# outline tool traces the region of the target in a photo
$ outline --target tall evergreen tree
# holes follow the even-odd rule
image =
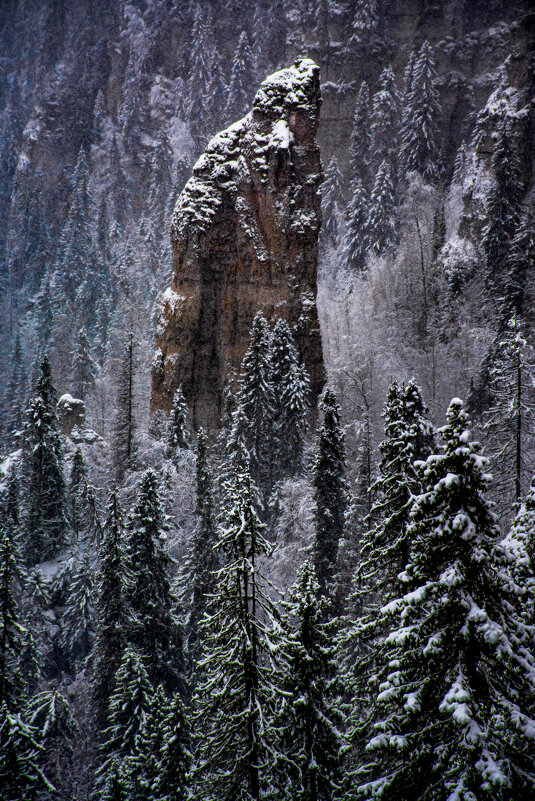
[[[83,659],[89,654],[94,637],[95,623],[95,598],[93,578],[93,561],[87,549],[78,554],[66,601],[66,608],[62,618],[62,643],[72,661]]]
[[[322,217],[323,219],[321,231],[322,241],[327,244],[336,245],[339,241],[341,233],[341,227],[343,223],[343,214],[342,209],[344,205],[344,200],[342,186],[343,179],[338,164],[338,160],[334,154],[331,158],[327,167],[321,189],[322,199]]]
[[[35,736],[36,730],[24,721],[18,712],[10,711],[4,701],[0,708],[0,785],[2,789],[2,797],[7,801],[34,801],[44,792],[53,792],[54,788],[46,778],[39,767],[39,762],[42,749],[36,741]]]
[[[509,252],[507,270],[503,294],[502,309],[502,315],[510,318],[514,313],[519,317],[527,311],[525,294],[526,282],[531,266],[535,260],[535,208],[533,200],[528,200],[520,216],[519,222]]]
[[[96,774],[97,788],[103,788],[109,781],[110,774],[115,772],[115,760],[123,760],[136,754],[137,740],[145,725],[152,706],[154,691],[149,679],[141,657],[130,648],[126,648],[115,681],[114,689],[109,699],[109,711],[106,728],[103,733],[103,739],[100,750],[103,760]]]
[[[354,6],[354,13],[351,25],[348,46],[362,46],[377,45],[380,35],[380,10],[378,0],[357,0]]]
[[[16,444],[23,426],[25,400],[26,380],[24,362],[24,356],[20,334],[17,332],[10,361],[11,371],[7,384],[4,402],[6,415],[5,430],[7,442],[12,445]]]
[[[386,161],[382,161],[376,176],[370,200],[367,228],[370,246],[373,251],[379,255],[385,252],[396,240],[396,227],[395,212],[396,206],[394,186],[391,169]]]
[[[500,577],[509,594],[513,605],[520,606],[522,613],[522,622],[528,626],[533,626],[535,622],[535,477],[523,502],[520,506],[509,531],[500,544],[498,554],[501,559]]]
[[[278,735],[276,768],[278,789],[275,793],[276,799],[300,799],[308,801],[330,801],[341,796],[343,772],[341,725],[344,718],[338,699],[341,690],[337,677],[336,643],[332,621],[325,622],[327,601],[319,595],[319,586],[313,565],[308,560],[301,568],[297,582],[290,591],[289,601],[283,604],[285,612],[282,623],[282,653],[280,658],[282,670],[281,698],[275,726]]]
[[[38,763],[43,772],[59,791],[65,792],[73,782],[72,772],[73,768],[73,741],[79,731],[78,726],[72,714],[69,701],[56,689],[39,692],[29,700],[25,712],[25,718],[34,730],[34,737],[40,748]],[[54,798],[55,793],[51,793],[49,798]]]
[[[272,685],[271,646],[267,628],[272,611],[259,569],[259,558],[269,550],[254,508],[250,479],[246,472],[240,472],[229,494],[230,502],[219,537],[224,563],[218,574],[218,584],[202,626],[204,653],[201,663],[203,676],[197,687],[194,701],[198,726],[203,733],[199,743],[199,758],[197,770],[197,798],[213,801],[223,798],[260,799],[270,780],[268,738]]]
[[[369,188],[370,178],[370,167],[369,163],[370,157],[371,131],[370,109],[371,105],[369,88],[367,82],[363,81],[360,86],[355,105],[350,144],[350,161],[351,181],[360,178],[366,188]]]
[[[251,49],[246,31],[242,31],[233,60],[229,84],[227,102],[225,113],[227,120],[231,122],[241,119],[247,111],[250,104],[252,91],[256,90],[255,73],[255,60]]]
[[[168,441],[168,450],[171,457],[175,455],[178,449],[188,449],[190,437],[187,422],[187,406],[181,385],[175,392],[173,398],[172,408],[169,416]]]
[[[492,165],[495,183],[488,197],[486,213],[487,221],[482,233],[482,245],[486,258],[487,265],[486,284],[491,299],[496,303],[503,299],[503,290],[507,273],[508,257],[512,242],[519,220],[521,184],[516,155],[511,146],[510,135],[507,129],[507,118],[504,118],[497,132],[492,157]]]
[[[344,254],[348,268],[358,273],[365,268],[366,260],[369,244],[368,224],[370,211],[369,200],[360,177],[355,177],[350,184],[351,198],[347,211],[348,218],[347,223],[347,233],[344,248]]]
[[[121,361],[117,387],[117,406],[114,425],[114,441],[116,476],[122,478],[126,470],[134,465],[136,449],[135,436],[136,429],[134,391],[134,382],[136,366],[135,359],[133,334],[130,333],[124,348],[124,353]]]
[[[526,339],[524,332],[525,324],[514,314],[496,343],[494,363],[490,370],[489,392],[490,396],[490,407],[486,417],[485,427],[489,438],[494,461],[498,468],[496,479],[498,492],[506,497],[502,506],[508,513],[512,502],[518,503],[526,488],[527,482],[532,473],[532,465],[529,459],[529,449],[527,444],[535,421],[535,361],[532,347]]]
[[[93,701],[97,726],[100,731],[104,728],[108,712],[108,703],[114,684],[115,676],[120,664],[125,644],[126,610],[125,587],[127,579],[127,573],[123,558],[123,536],[124,528],[123,517],[117,495],[117,491],[114,487],[109,495],[101,540],[98,553],[98,565],[96,579],[96,632],[92,655],[93,672],[92,681]]]
[[[158,756],[158,770],[151,788],[154,795],[160,801],[187,801],[191,798],[190,785],[190,773],[193,761],[189,723],[184,706],[179,694],[175,694],[167,703],[162,724],[162,743]]]
[[[456,398],[450,403],[447,425],[441,429],[444,451],[430,456],[422,466],[426,490],[416,498],[413,509],[412,548],[404,576],[406,593],[378,611],[388,619],[387,635],[376,652],[376,664],[366,683],[373,702],[356,729],[358,767],[354,775],[359,797],[397,799],[409,794],[414,801],[432,798],[528,798],[535,788],[532,754],[535,736],[535,725],[528,709],[533,708],[535,655],[529,653],[519,637],[514,611],[505,605],[501,582],[497,575],[493,549],[498,533],[485,493],[489,477],[485,474],[486,462],[477,444],[470,439],[462,401]]]
[[[187,103],[189,115],[193,123],[195,132],[199,137],[204,131],[204,126],[208,112],[208,103],[211,81],[211,70],[213,39],[213,35],[207,9],[200,3],[196,3],[191,38],[191,48]]]
[[[184,578],[184,586],[186,597],[185,604],[188,614],[186,631],[187,647],[193,662],[196,653],[199,634],[198,627],[206,609],[209,596],[213,593],[216,583],[216,572],[220,566],[216,549],[218,537],[212,472],[208,458],[208,441],[203,428],[198,431],[196,451],[196,516],[197,520],[191,543],[191,550],[186,566]]]
[[[272,437],[274,441],[273,458],[275,478],[298,473],[303,467],[304,438],[307,430],[307,417],[309,406],[310,383],[306,369],[300,360],[290,327],[284,320],[278,319],[273,329],[270,366],[271,382],[276,391],[273,395],[274,412]]]
[[[16,583],[22,578],[19,566],[17,562],[12,525],[8,522],[0,524],[0,678],[0,704],[6,704],[8,709],[13,710],[16,706],[16,702],[23,688],[23,677],[20,671],[20,659],[22,652],[25,632],[20,620],[20,615],[15,596]]]
[[[437,137],[441,114],[441,109],[436,84],[436,72],[431,45],[426,40],[421,48],[414,66],[409,90],[404,103],[404,122],[401,133],[402,146],[401,151],[401,161],[405,171],[417,171],[427,180],[435,180],[437,176]]]
[[[389,166],[394,176],[397,170],[397,156],[399,125],[399,109],[400,101],[392,67],[384,67],[379,79],[379,88],[373,96],[372,103],[371,126],[371,160],[376,171],[385,160]]]
[[[83,325],[79,330],[72,354],[72,368],[73,390],[76,397],[82,400],[87,400],[89,392],[94,383],[96,371],[96,366],[91,351],[91,346],[88,338],[86,329]]]
[[[253,321],[250,334],[250,343],[241,365],[239,400],[240,407],[248,422],[247,443],[251,461],[250,465],[252,478],[261,488],[265,494],[269,493],[271,486],[271,439],[273,419],[273,387],[270,370],[271,346],[271,333],[262,312],[258,312]]]
[[[409,555],[410,544],[408,532],[412,523],[411,514],[413,497],[422,491],[422,483],[414,462],[424,460],[430,455],[433,443],[432,427],[424,417],[426,410],[419,387],[412,381],[405,387],[394,381],[390,386],[383,416],[385,437],[379,447],[382,457],[379,466],[379,475],[373,486],[375,501],[368,519],[373,524],[363,535],[360,546],[360,563],[357,570],[357,582],[360,590],[368,596],[368,601],[374,597],[381,603],[401,587],[397,576],[406,566]]]
[[[344,475],[345,459],[344,438],[340,423],[340,411],[333,390],[327,389],[320,403],[320,408],[323,412],[323,420],[319,433],[319,441],[313,468],[313,479],[315,506],[314,562],[321,593],[332,598],[334,594],[334,586],[339,543],[343,536],[348,500],[347,488]]]
[[[127,553],[129,576],[127,594],[131,616],[131,633],[132,641],[144,656],[149,676],[154,685],[162,681],[168,686],[176,688],[177,670],[181,665],[176,625],[172,614],[173,602],[170,585],[170,558],[167,550],[166,537],[168,526],[161,502],[157,477],[152,470],[148,470],[139,483],[137,501],[128,523],[128,534]]]
[[[26,417],[22,468],[24,489],[23,550],[27,563],[33,564],[56,555],[64,543],[66,527],[65,483],[63,473],[63,452],[56,415],[56,392],[53,385],[50,362],[45,356],[41,364],[34,397],[30,400]]]

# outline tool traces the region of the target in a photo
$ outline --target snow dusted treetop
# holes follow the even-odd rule
[[[427,488],[415,501],[413,509],[412,546],[408,567],[402,575],[408,591],[378,611],[389,623],[387,634],[367,686],[373,698],[369,715],[356,734],[363,756],[356,774],[359,797],[398,800],[410,786],[413,801],[442,797],[452,799],[529,798],[535,791],[532,757],[535,745],[535,721],[530,716],[535,690],[535,655],[529,652],[513,607],[505,600],[493,550],[499,532],[484,493],[491,478],[486,472],[487,460],[480,453],[479,444],[471,440],[462,401],[455,397],[449,407],[447,424],[440,430],[444,443],[443,451],[419,463]]]

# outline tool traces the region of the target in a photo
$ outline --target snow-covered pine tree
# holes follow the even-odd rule
[[[377,45],[377,41],[380,37],[380,10],[378,0],[355,0],[353,17],[350,30],[350,36],[348,42],[348,47]]]
[[[76,397],[87,401],[88,394],[95,380],[96,366],[91,351],[91,346],[88,338],[86,329],[83,325],[79,330],[75,346],[71,354],[72,358],[72,372],[73,390]]]
[[[162,506],[157,476],[152,470],[148,470],[139,483],[137,500],[128,522],[127,559],[129,578],[127,586],[127,597],[131,616],[130,627],[130,639],[144,657],[149,677],[154,685],[163,682],[166,687],[176,689],[182,660],[177,628],[172,612],[174,604],[170,584],[170,558],[167,550],[166,533],[169,527]]]
[[[158,757],[158,771],[151,788],[155,798],[161,801],[187,801],[191,798],[190,787],[190,773],[193,762],[191,742],[190,725],[185,709],[179,694],[175,694],[167,703],[162,724],[162,744]]]
[[[62,617],[62,643],[65,650],[72,662],[84,659],[90,652],[95,633],[95,610],[94,565],[89,551],[87,548],[78,552],[66,601],[66,608]]]
[[[65,483],[63,473],[63,450],[58,428],[56,412],[56,393],[53,383],[50,363],[46,355],[40,365],[40,372],[34,396],[30,400],[26,416],[22,468],[24,492],[23,497],[23,511],[22,538],[24,557],[29,565],[55,556],[64,543],[66,530],[66,516]]]
[[[409,90],[404,102],[403,123],[401,134],[401,163],[405,172],[416,171],[427,181],[435,181],[438,175],[437,164],[438,150],[437,146],[438,128],[441,117],[441,108],[436,83],[436,71],[432,48],[427,40],[422,45],[413,67]]]
[[[507,117],[504,118],[496,133],[492,157],[492,165],[495,183],[488,196],[486,212],[487,220],[482,232],[481,242],[487,263],[486,284],[490,299],[495,303],[503,303],[503,289],[507,282],[508,257],[519,220],[521,189],[521,182],[516,155],[511,145],[511,139],[507,124]]]
[[[505,537],[500,543],[498,550],[498,556],[501,562],[500,576],[514,606],[520,607],[523,625],[533,627],[535,623],[535,478],[533,478],[529,489],[523,502],[520,506],[509,531]],[[527,635],[528,642],[531,635],[528,630]]]
[[[96,787],[97,791],[104,787],[109,779],[109,774],[115,770],[115,758],[120,762],[136,754],[138,737],[144,728],[153,703],[154,691],[141,657],[135,651],[128,647],[125,651],[115,678],[114,688],[109,700],[109,710],[106,729],[104,731],[100,750],[103,761],[96,773]]]
[[[239,390],[239,405],[248,423],[246,441],[250,457],[251,476],[266,496],[271,491],[271,443],[274,401],[271,374],[271,334],[267,322],[262,313],[258,312],[254,317],[250,333],[250,344],[242,361]]]
[[[323,221],[321,231],[321,238],[324,245],[337,246],[341,235],[341,228],[343,224],[343,212],[342,210],[345,205],[342,186],[344,181],[335,155],[333,155],[330,160],[325,173],[324,180],[321,186],[321,190],[322,200],[321,204]]]
[[[486,416],[485,427],[491,448],[493,463],[497,466],[496,489],[502,497],[501,509],[508,515],[512,503],[518,503],[526,488],[533,466],[530,460],[529,437],[535,423],[535,358],[532,347],[524,335],[525,322],[513,314],[506,327],[498,337],[494,349],[493,365],[489,372],[489,388],[490,406]]]
[[[12,445],[16,445],[20,436],[24,419],[23,412],[25,404],[26,376],[24,364],[24,355],[20,333],[16,333],[10,362],[11,370],[3,400],[6,416],[6,420],[3,428],[6,442]]]
[[[372,97],[371,132],[371,142],[370,149],[372,165],[376,171],[385,160],[388,164],[394,177],[397,171],[397,154],[399,131],[399,113],[400,101],[392,66],[384,67],[379,79],[379,89]]]
[[[8,709],[13,710],[17,705],[17,701],[23,689],[24,678],[20,671],[20,659],[23,648],[25,630],[21,624],[19,608],[15,596],[16,585],[22,577],[16,554],[13,527],[10,521],[0,523],[0,688],[0,704],[6,704]]]
[[[115,675],[120,665],[125,644],[126,612],[125,587],[127,580],[127,573],[123,558],[123,534],[124,530],[123,515],[118,500],[116,488],[112,488],[109,494],[104,525],[98,552],[98,564],[96,576],[96,630],[92,656],[92,691],[96,722],[98,730],[103,730],[107,719],[109,699],[114,685]]]
[[[353,120],[350,144],[350,172],[351,182],[359,177],[365,186],[369,188],[370,180],[370,145],[371,141],[370,120],[370,108],[371,104],[369,88],[367,82],[363,81],[360,86],[355,105],[353,116]]]
[[[375,498],[368,520],[372,525],[362,536],[360,546],[360,562],[356,573],[357,591],[365,595],[368,603],[374,598],[381,604],[390,598],[393,592],[401,590],[398,576],[407,564],[410,547],[408,532],[411,522],[411,513],[413,497],[422,491],[422,482],[414,463],[425,459],[431,454],[433,443],[433,433],[431,425],[425,418],[426,409],[418,386],[411,380],[406,387],[395,381],[390,386],[383,415],[385,437],[379,447],[382,456],[379,466],[379,474],[371,489]]]
[[[533,759],[535,725],[530,713],[535,691],[535,656],[518,637],[518,619],[506,603],[493,552],[498,532],[485,492],[489,479],[479,445],[470,439],[463,403],[456,397],[449,406],[446,425],[440,430],[444,443],[442,454],[432,454],[421,466],[426,490],[415,499],[409,536],[413,544],[404,577],[407,592],[377,611],[387,622],[387,634],[375,655],[376,663],[366,682],[372,703],[354,731],[358,764],[353,778],[358,798],[398,799],[408,794],[415,801],[432,798],[528,798],[535,790]],[[363,633],[377,622],[363,622]]]
[[[333,599],[339,542],[343,536],[348,500],[348,493],[344,474],[345,470],[345,459],[344,438],[340,422],[340,410],[333,391],[327,388],[319,405],[324,417],[320,430],[316,456],[312,467],[315,507],[314,515],[315,523],[313,558],[321,594]]]
[[[357,175],[351,182],[350,186],[351,198],[347,211],[347,221],[346,240],[344,246],[344,255],[348,268],[358,273],[365,268],[367,254],[369,246],[368,224],[370,212],[369,200],[362,181]]]
[[[188,449],[190,442],[190,434],[187,422],[187,404],[180,384],[173,396],[172,407],[169,416],[168,441],[168,454],[170,458],[176,455],[178,449]]]
[[[255,74],[255,58],[251,50],[247,33],[244,29],[240,35],[231,70],[225,114],[227,121],[231,122],[241,119],[246,112],[250,104],[252,92],[256,89]]]
[[[287,475],[294,475],[303,469],[303,458],[304,440],[308,425],[307,418],[309,403],[310,384],[306,369],[300,360],[290,327],[287,322],[279,318],[273,328],[272,337],[270,374],[273,387],[277,390],[273,395],[274,410],[273,421],[273,460],[274,480],[279,479]]]
[[[186,640],[185,644],[194,667],[199,634],[198,627],[206,609],[207,599],[214,592],[216,581],[216,572],[219,567],[219,559],[215,549],[217,544],[217,529],[212,470],[208,458],[208,443],[205,431],[202,427],[197,434],[196,457],[196,526],[191,541],[191,548],[185,568],[183,579],[184,585],[185,605],[188,615],[186,627]]]
[[[380,165],[376,176],[370,199],[367,228],[370,247],[378,255],[384,253],[396,240],[396,221],[395,217],[396,205],[394,185],[391,168],[387,161],[383,161]]]
[[[199,731],[203,733],[198,744],[199,757],[196,770],[196,797],[205,801],[230,797],[256,801],[261,798],[271,779],[271,759],[267,739],[270,735],[271,702],[273,696],[271,654],[272,648],[268,628],[273,611],[271,602],[267,597],[258,561],[269,550],[263,534],[264,527],[259,521],[255,511],[250,478],[246,471],[240,471],[227,493],[229,504],[219,534],[223,565],[218,574],[218,584],[202,624],[203,656],[200,664],[203,674],[194,695],[195,717]]]
[[[75,737],[79,732],[78,725],[72,714],[68,700],[56,689],[41,691],[30,698],[25,710],[24,717],[27,722],[34,730],[34,738],[40,747],[38,763],[42,771],[55,786],[64,789],[73,783],[72,770],[73,742]],[[53,799],[55,794],[51,794],[49,798]]]
[[[332,621],[327,621],[327,602],[319,593],[319,587],[314,568],[310,561],[306,561],[300,570],[297,581],[290,591],[289,600],[283,603],[282,634],[279,662],[281,685],[278,695],[280,699],[275,721],[276,743],[276,755],[275,768],[277,789],[273,796],[278,801],[289,801],[295,799],[326,801],[341,797],[343,773],[342,740],[340,730],[344,717],[339,702],[341,691],[337,677],[336,641]]]
[[[198,2],[195,6],[194,17],[191,35],[191,48],[189,62],[189,76],[187,88],[187,109],[197,140],[201,143],[207,116],[210,110],[208,104],[210,90],[213,41],[213,33],[209,14],[210,10]]]
[[[124,352],[120,364],[117,385],[117,402],[113,433],[114,437],[114,451],[115,471],[118,479],[122,478],[127,470],[133,466],[135,460],[136,448],[135,435],[136,429],[134,393],[134,383],[136,367],[134,349],[134,339],[131,331],[124,347]]]
[[[18,712],[10,711],[5,702],[0,707],[0,784],[4,801],[35,801],[44,792],[53,792],[54,788],[41,771],[39,764],[42,749],[35,739],[36,730],[24,721]]]
[[[508,256],[508,266],[503,294],[502,315],[510,317],[515,313],[520,317],[526,304],[526,282],[531,267],[535,261],[535,207],[533,199],[528,199],[520,217]]]

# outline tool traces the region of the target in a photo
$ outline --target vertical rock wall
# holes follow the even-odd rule
[[[216,428],[220,420],[223,386],[230,373],[237,373],[248,343],[249,328],[256,312],[261,309],[268,319],[277,316],[285,318],[293,327],[300,352],[310,373],[314,402],[324,381],[321,341],[316,306],[317,239],[320,225],[320,200],[321,164],[316,138],[320,108],[319,69],[310,59],[299,59],[293,66],[267,77],[256,94],[252,109],[245,117],[214,137],[194,167],[193,174],[176,203],[171,232],[174,257],[174,273],[171,286],[165,291],[157,335],[157,345],[152,384],[152,411],[169,409],[174,391],[180,383],[193,410],[194,424]]]

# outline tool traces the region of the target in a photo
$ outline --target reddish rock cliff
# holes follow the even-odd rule
[[[296,341],[312,378],[313,402],[323,384],[323,362],[316,304],[317,239],[320,223],[320,198],[321,166],[316,137],[320,107],[319,68],[309,59],[300,59],[291,67],[268,77],[262,84],[246,117],[213,138],[196,164],[191,178],[177,201],[171,231],[174,256],[174,274],[171,287],[164,293],[153,372],[152,410],[169,410],[174,390],[180,382],[192,408],[195,426],[217,427],[220,417],[223,387],[230,370],[237,372],[248,343],[249,328],[256,312],[261,309],[268,319],[277,315],[288,320],[295,330]]]

